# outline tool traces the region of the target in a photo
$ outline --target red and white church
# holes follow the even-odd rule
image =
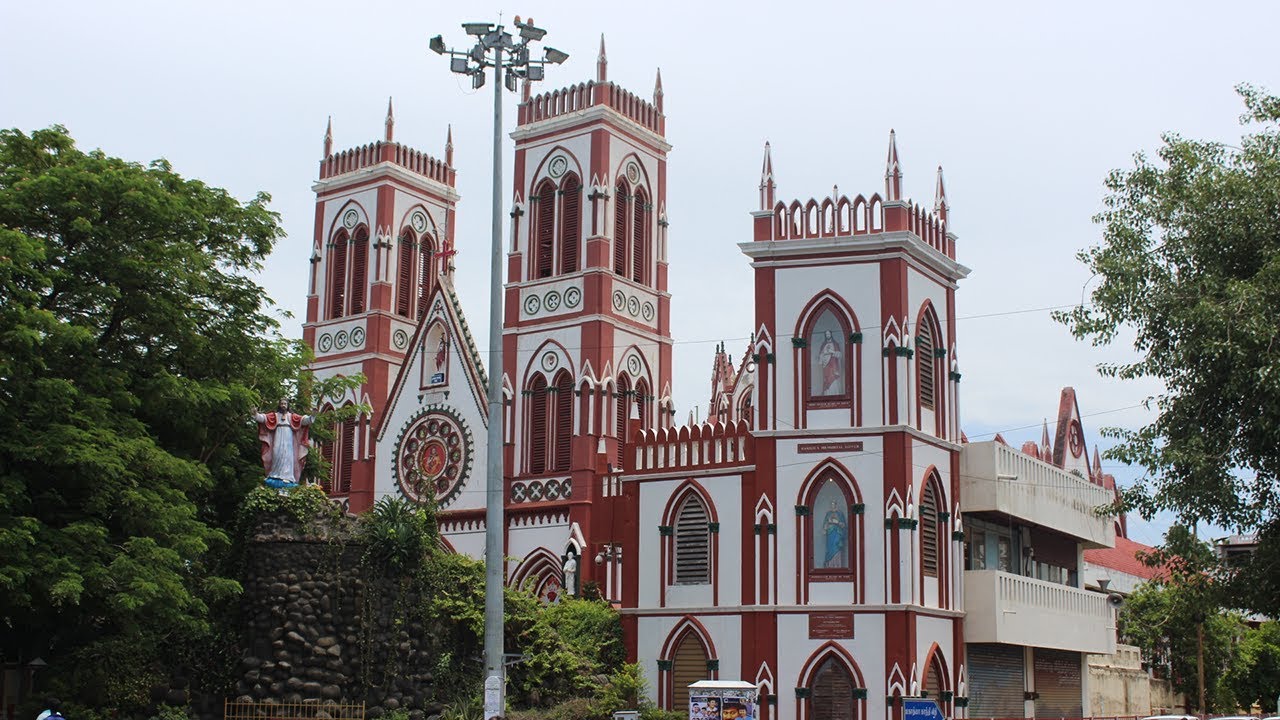
[[[761,687],[761,716],[783,719],[903,717],[903,696],[938,697],[947,717],[963,717],[966,683],[960,588],[963,554],[960,529],[955,290],[968,270],[958,262],[940,173],[931,210],[906,199],[892,132],[883,193],[784,202],[778,197],[767,145],[751,235],[738,244],[755,275],[754,318],[743,318],[750,345],[734,353],[716,348],[709,422],[678,426],[672,398],[672,348],[666,203],[668,159],[661,78],[647,100],[609,81],[603,43],[594,80],[533,97],[526,86],[519,108],[504,305],[504,367],[488,369],[452,286],[457,203],[451,140],[441,160],[395,142],[390,107],[383,141],[335,153],[328,133],[320,167],[305,338],[314,350],[316,375],[364,373],[362,388],[327,403],[368,403],[373,412],[339,428],[336,441],[323,448],[334,468],[327,490],[358,513],[389,494],[438,504],[445,541],[457,552],[483,556],[487,372],[503,373],[507,578],[553,600],[592,582],[621,608],[630,656],[640,662],[656,702],[671,709],[685,707],[688,683],[701,679],[744,679]]]

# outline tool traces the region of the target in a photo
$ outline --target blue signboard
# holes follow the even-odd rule
[[[945,720],[944,716],[935,700],[928,698],[904,698],[903,702],[904,710],[904,720]]]

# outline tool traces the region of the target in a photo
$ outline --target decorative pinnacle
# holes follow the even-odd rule
[[[1047,425],[1047,418],[1044,421],[1042,432],[1042,452],[1048,452],[1051,450],[1050,445],[1050,437]]]
[[[607,57],[604,36],[602,32],[597,65],[597,82],[602,83],[607,80]]]
[[[773,176],[773,170],[771,156],[771,148],[770,143],[766,141],[761,175],[760,194],[761,210],[772,210],[775,202],[775,194],[776,186]]]
[[[392,101],[392,99],[389,95],[387,112],[385,122],[385,139],[388,143],[393,141],[394,116]]]
[[[937,177],[935,193],[935,202],[934,209],[939,219],[946,221],[949,208],[949,203],[946,196],[943,174],[943,167],[939,165],[937,171]]]
[[[896,143],[896,133],[892,128],[890,133],[888,154],[886,164],[886,199],[892,201],[900,200],[902,175]]]
[[[451,124],[448,124],[447,135],[445,149],[445,159],[446,165],[453,167],[453,151],[454,147],[453,144]]]
[[[654,90],[653,95],[653,103],[655,108],[661,113],[663,109],[663,91],[660,67],[657,70]]]
[[[325,158],[329,157],[332,153],[333,136],[332,135],[332,123],[331,116],[329,116],[323,143],[323,149]]]

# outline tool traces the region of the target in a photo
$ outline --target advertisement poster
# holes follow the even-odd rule
[[[722,700],[722,716],[721,720],[753,720],[752,705],[749,701],[743,698],[733,697],[724,697]]]
[[[690,694],[690,720],[721,720],[720,713],[720,701],[717,696],[699,695],[694,695]]]

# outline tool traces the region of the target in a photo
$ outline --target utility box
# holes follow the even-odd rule
[[[756,686],[748,682],[737,680],[702,680],[689,685],[689,720],[754,720],[757,716],[757,706],[758,694]]]
[[[612,716],[613,720],[639,720],[639,710],[620,710],[614,712]]]

